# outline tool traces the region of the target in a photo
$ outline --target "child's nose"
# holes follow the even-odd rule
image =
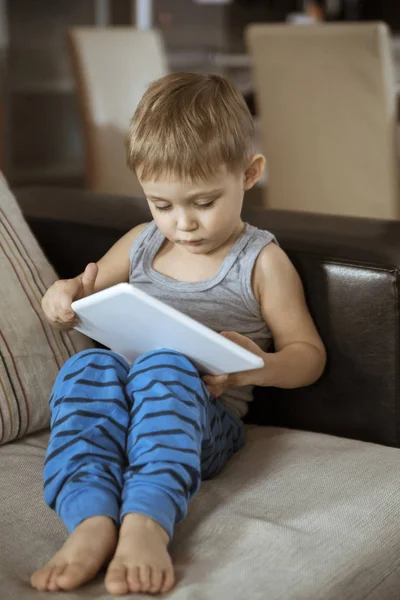
[[[193,218],[188,214],[183,214],[179,216],[178,221],[178,229],[182,231],[192,231],[196,229],[197,229],[197,223],[195,219]]]

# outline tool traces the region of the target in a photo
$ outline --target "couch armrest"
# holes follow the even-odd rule
[[[304,285],[309,307],[328,350],[328,365],[320,381],[312,386],[295,390],[257,389],[250,413],[251,420],[257,423],[311,430],[400,447],[399,375],[400,353],[399,284],[400,280],[400,222],[393,222],[286,212],[245,209],[244,220],[274,232],[298,269]],[[54,188],[15,190],[15,194],[33,230],[46,253],[62,277],[72,276],[81,271],[88,262],[96,260],[128,229],[149,219],[149,212],[143,200]]]

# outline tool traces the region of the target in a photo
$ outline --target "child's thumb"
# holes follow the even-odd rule
[[[84,272],[82,276],[83,297],[93,294],[94,290],[95,282],[97,277],[98,271],[98,267],[96,263],[89,263],[86,267]]]

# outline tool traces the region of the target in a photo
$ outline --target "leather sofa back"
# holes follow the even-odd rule
[[[307,388],[292,390],[258,389],[248,417],[254,422],[317,431],[400,447],[399,384],[400,380],[399,311],[400,222],[363,219],[269,210],[244,210],[244,219],[257,226],[272,230],[295,264],[303,281],[309,306],[328,351],[327,369],[319,382]],[[87,263],[98,258],[128,229],[149,219],[148,207],[142,199],[102,195],[76,190],[38,189],[16,190],[16,196],[33,230],[61,277],[69,277],[81,272]]]
[[[328,351],[328,365],[322,378],[313,386],[294,390],[257,389],[255,402],[251,412],[251,419],[259,423],[311,430],[395,446],[400,446],[399,417],[399,297],[400,223],[383,221],[274,211],[250,211],[244,215],[248,221],[273,231],[299,271],[305,288],[308,304]]]

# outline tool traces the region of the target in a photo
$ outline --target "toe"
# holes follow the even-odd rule
[[[59,591],[60,589],[59,585],[58,584],[58,578],[62,575],[66,568],[65,564],[62,565],[54,566],[48,580],[47,589],[50,591]]]
[[[170,590],[173,586],[175,582],[174,574],[173,570],[167,569],[164,573],[164,581],[162,587],[160,591],[164,593]]]
[[[141,585],[139,575],[139,568],[137,567],[132,567],[128,569],[127,579],[128,583],[130,592],[139,592],[141,589]]]
[[[123,595],[129,593],[129,588],[127,578],[127,570],[124,564],[115,564],[111,563],[107,571],[105,579],[105,585],[106,589],[110,594],[117,595]]]
[[[84,565],[76,563],[71,563],[66,566],[63,573],[58,576],[57,581],[58,586],[63,590],[72,590],[93,578],[97,572],[97,568],[93,567],[89,565]]]
[[[163,574],[162,570],[157,569],[153,569],[152,571],[151,578],[151,585],[149,591],[152,593],[156,593],[160,592],[162,586],[163,580]]]
[[[142,565],[139,569],[139,575],[141,587],[141,591],[142,591],[146,592],[150,590],[151,584],[151,570],[150,566],[146,565]]]
[[[39,591],[46,591],[47,589],[48,583],[50,580],[54,565],[47,565],[42,568],[36,571],[32,574],[30,582],[32,586]]]

